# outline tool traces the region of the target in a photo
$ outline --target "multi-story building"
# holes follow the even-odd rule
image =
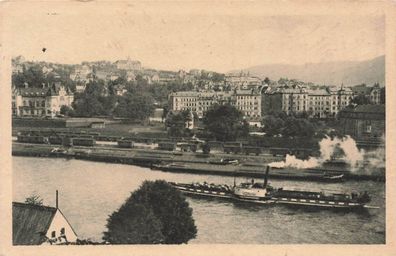
[[[295,113],[307,112],[310,116],[318,118],[325,118],[334,117],[342,109],[349,105],[352,98],[353,92],[348,88],[338,88],[330,87],[319,89],[307,89],[301,86],[288,87],[284,87],[268,88],[263,94],[262,100],[263,108],[263,112],[267,114],[271,112],[285,112],[286,114]]]
[[[199,92],[195,91],[177,92],[170,94],[169,98],[171,109],[175,111],[190,110],[198,115],[199,119],[203,117],[205,112],[214,104],[223,104],[228,103],[233,105],[243,113],[245,117],[249,118],[260,117],[261,115],[261,94],[254,90],[235,90],[231,92]]]
[[[13,116],[54,116],[60,113],[61,106],[66,106],[70,107],[74,99],[73,93],[67,88],[59,83],[57,83],[49,86],[44,84],[41,88],[35,88],[25,85],[25,88],[12,88],[12,112]]]
[[[235,90],[231,97],[232,99],[232,104],[234,104],[237,109],[241,111],[244,115],[245,117],[252,118],[256,118],[261,117],[261,96],[260,92],[257,91],[252,89],[253,90]]]

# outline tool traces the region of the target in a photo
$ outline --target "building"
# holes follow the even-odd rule
[[[368,86],[364,84],[351,87],[354,96],[362,95],[366,96],[369,100],[371,104],[381,104],[381,89],[378,83],[377,83],[373,85],[375,86]]]
[[[190,110],[198,115],[198,118],[203,118],[204,114],[212,105],[217,104],[221,104],[225,102],[230,102],[231,98],[228,93],[220,92],[208,92],[186,91],[181,92],[177,92],[169,94],[169,101],[171,110],[175,111]]]
[[[78,82],[77,84],[76,82],[76,87],[75,92],[78,93],[83,93],[85,91],[87,84],[83,82]]]
[[[77,66],[76,66],[74,70],[70,75],[70,79],[74,81],[87,81],[89,80],[89,76],[93,71],[91,67],[87,65],[81,65]]]
[[[235,90],[231,97],[232,99],[231,101],[234,106],[243,113],[245,117],[250,118],[256,118],[254,119],[261,117],[261,95],[259,91],[252,89],[248,90],[244,90],[238,89],[240,90]]]
[[[164,121],[163,114],[164,116],[164,109],[162,108],[156,108],[153,113],[149,118],[149,122],[151,123],[155,123],[155,122],[159,123],[163,123]]]
[[[60,110],[62,106],[66,106],[71,107],[74,99],[74,96],[70,89],[64,86],[59,83],[56,83],[52,85],[44,85],[40,88],[29,87],[26,83],[24,88],[12,88],[12,115],[20,117],[25,116],[54,116],[60,114]]]
[[[265,90],[262,98],[263,112],[266,114],[273,112],[284,112],[288,114],[293,113],[300,113],[307,112],[310,116],[318,118],[334,118],[339,111],[349,105],[353,95],[353,93],[350,88],[344,88],[343,86],[340,88],[330,87],[314,89],[308,89],[302,86],[297,85],[289,87],[289,86],[270,87]]]
[[[202,92],[192,91],[178,92],[170,94],[169,98],[171,109],[172,111],[190,110],[197,114],[198,118],[202,118],[207,110],[214,104],[223,104],[228,103],[234,106],[243,113],[244,116],[248,118],[256,118],[261,116],[261,94],[255,90],[235,90],[231,92]]]
[[[349,135],[357,141],[361,145],[379,145],[383,143],[383,136],[385,136],[385,104],[372,105],[359,105],[354,108],[348,108],[340,112],[340,119],[342,130],[345,135]]]
[[[126,85],[118,84],[114,86],[114,94],[118,96],[122,96],[126,94],[128,91],[125,86]]]
[[[250,74],[241,74],[239,75],[229,75],[225,77],[225,81],[226,85],[230,86],[233,88],[237,88],[248,89],[257,87],[261,85],[262,84],[262,80],[260,78],[253,76],[248,75]]]
[[[64,215],[58,207],[53,207],[29,204],[24,203],[12,202],[13,241],[13,245],[32,245],[55,244],[61,244],[76,243],[78,238],[76,233]]]
[[[141,70],[141,63],[140,61],[136,61],[130,60],[129,58],[126,60],[119,60],[115,62],[117,69],[124,70]]]

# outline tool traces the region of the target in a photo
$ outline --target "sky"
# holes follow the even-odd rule
[[[359,61],[373,58],[385,54],[385,18],[380,15],[352,15],[348,14],[324,15],[273,14],[268,13],[227,12],[204,12],[175,11],[171,13],[129,6],[124,8],[99,8],[92,4],[89,8],[67,9],[57,8],[32,10],[28,8],[22,8],[12,16],[8,16],[6,23],[9,52],[12,56],[22,55],[28,60],[40,60],[73,64],[85,61],[108,60],[112,61],[128,58],[141,61],[144,67],[168,70],[190,69],[195,68],[224,72],[246,68],[262,64],[299,64],[335,61]],[[46,52],[41,51],[45,46]]]

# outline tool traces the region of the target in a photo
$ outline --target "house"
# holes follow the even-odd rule
[[[351,88],[353,92],[354,96],[362,95],[366,96],[369,100],[371,104],[381,104],[381,99],[380,101],[381,95],[381,89],[378,83],[377,83],[373,85],[375,86],[366,86],[365,84],[359,85],[352,87]]]
[[[125,95],[128,91],[124,85],[118,84],[114,86],[114,91],[115,95],[121,96]]]
[[[15,202],[13,202],[12,206],[13,228],[13,245],[31,245],[60,244],[77,243],[77,235],[63,213],[56,207],[38,205]]]
[[[15,116],[54,116],[60,113],[60,107],[65,106],[71,107],[72,103],[74,99],[74,96],[70,89],[64,86],[57,82],[57,83],[51,85],[47,85],[43,84],[42,87],[30,87],[26,83],[24,88],[12,88],[12,114]]]

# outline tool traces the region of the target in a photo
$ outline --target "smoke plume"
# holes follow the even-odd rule
[[[285,161],[269,163],[269,166],[277,168],[291,167],[301,169],[320,167],[324,162],[334,159],[339,159],[344,161],[349,167],[351,171],[363,170],[366,172],[370,172],[375,169],[385,168],[385,149],[381,147],[375,150],[366,152],[362,149],[358,149],[355,140],[349,136],[346,136],[342,138],[331,138],[327,136],[319,142],[320,152],[320,157],[310,157],[306,160],[300,159],[292,155],[286,155]]]

